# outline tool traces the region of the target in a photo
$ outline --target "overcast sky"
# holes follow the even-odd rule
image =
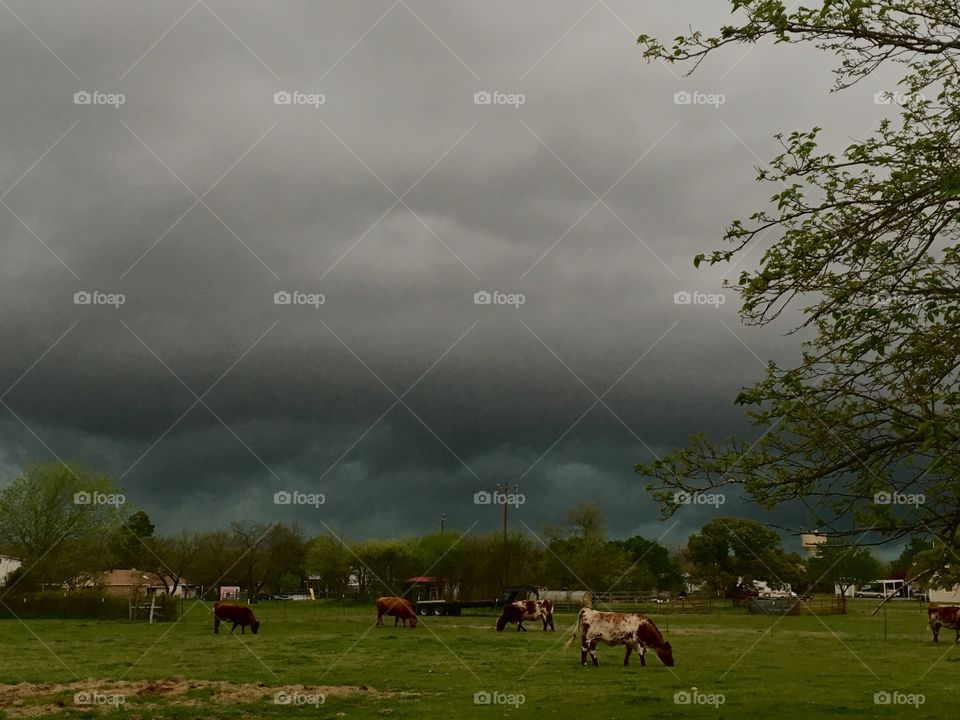
[[[732,292],[721,306],[675,303],[675,292],[722,293],[722,280],[755,265],[764,248],[754,247],[735,268],[693,269],[692,256],[718,246],[725,223],[760,208],[774,189],[756,185],[754,166],[776,154],[775,132],[823,125],[828,145],[839,149],[871,129],[890,110],[872,102],[880,80],[831,96],[831,60],[810,48],[763,45],[720,52],[690,78],[684,68],[645,63],[635,40],[639,32],[670,38],[692,26],[714,29],[729,18],[725,1],[449,0],[94,1],[6,0],[0,11],[0,302],[0,484],[30,460],[71,459],[118,478],[130,502],[148,512],[160,531],[223,526],[235,519],[296,520],[312,533],[330,526],[354,539],[429,532],[446,512],[449,529],[483,531],[499,526],[500,508],[474,504],[474,492],[517,482],[527,501],[511,517],[538,532],[580,500],[600,503],[614,537],[640,533],[676,546],[717,511],[689,508],[665,524],[632,467],[683,443],[689,433],[755,435],[732,402],[739,389],[758,379],[768,358],[788,363],[799,351],[787,325],[757,329],[740,326]],[[320,508],[275,505],[279,490],[324,494]],[[770,519],[730,496],[721,512]],[[477,292],[496,293],[511,304],[476,304]],[[677,92],[699,93],[689,105],[675,102]],[[276,304],[277,293],[297,293],[292,304]]]

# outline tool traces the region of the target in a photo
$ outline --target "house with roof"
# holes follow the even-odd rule
[[[22,566],[22,559],[8,555],[0,554],[0,587],[4,586],[9,575]]]
[[[169,576],[160,577],[156,572],[132,569],[114,569],[86,578],[77,578],[69,584],[74,587],[100,589],[109,594],[123,596],[143,596],[152,594],[165,595],[169,593],[168,588],[174,586],[174,579]],[[188,598],[196,596],[196,588],[185,578],[180,578],[177,588],[171,595],[178,598]]]

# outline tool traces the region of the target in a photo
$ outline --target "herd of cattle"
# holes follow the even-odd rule
[[[632,652],[637,651],[642,666],[646,666],[645,655],[647,649],[652,649],[665,666],[674,666],[671,646],[651,620],[639,613],[600,612],[584,606],[580,611],[572,638],[566,644],[567,648],[580,634],[581,664],[586,665],[588,653],[594,665],[599,665],[595,651],[598,642],[613,646],[623,644],[626,648],[623,664],[627,665]],[[541,620],[543,630],[555,630],[553,618],[553,603],[549,600],[521,600],[506,605],[496,624],[497,631],[503,631],[507,625],[516,624],[518,631],[524,631],[523,622]],[[249,625],[253,634],[257,634],[260,624],[249,607],[231,603],[214,603],[214,632],[218,633],[221,622],[232,622],[231,633],[240,625],[242,634]],[[398,597],[381,597],[376,600],[377,618],[376,625],[383,626],[383,616],[395,617],[395,627],[402,621],[404,626],[416,628],[418,619],[413,606],[408,600]],[[935,642],[939,642],[939,632],[942,627],[956,631],[955,643],[960,643],[960,606],[940,606],[928,607],[928,620]]]

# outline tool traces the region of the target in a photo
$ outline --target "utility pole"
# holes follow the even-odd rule
[[[503,493],[503,536],[504,542],[506,545],[508,533],[508,513],[509,503],[506,501],[510,491],[509,484],[510,483],[504,482],[502,484],[498,484],[497,491]],[[514,493],[519,494],[519,485],[515,484],[514,489]]]
[[[503,500],[503,539],[506,546],[507,542],[508,524],[508,507],[507,496],[509,492],[509,484],[505,481],[502,485]],[[497,489],[501,489],[499,485]]]
[[[442,534],[444,533],[445,523],[446,517],[447,517],[445,513],[441,513],[440,520],[440,533]]]
[[[501,584],[505,584],[509,571],[508,533],[508,507],[509,509],[508,497],[510,489],[508,481],[501,484],[498,482],[497,491],[503,493],[503,535],[504,555],[503,576]],[[515,484],[514,492],[519,494],[519,485]]]

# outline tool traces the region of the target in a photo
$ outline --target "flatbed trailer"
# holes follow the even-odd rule
[[[463,609],[490,608],[494,609],[502,607],[503,603],[499,600],[494,599],[488,600],[466,601],[450,601],[442,600],[424,600],[416,602],[415,607],[417,614],[425,616],[429,615],[440,616],[448,615],[451,616],[460,616]]]
[[[463,609],[497,609],[518,599],[527,599],[531,594],[539,599],[539,590],[536,586],[528,585],[505,586],[499,599],[470,600],[464,601],[459,600],[431,599],[417,600],[413,602],[417,614],[424,616],[460,616]]]

